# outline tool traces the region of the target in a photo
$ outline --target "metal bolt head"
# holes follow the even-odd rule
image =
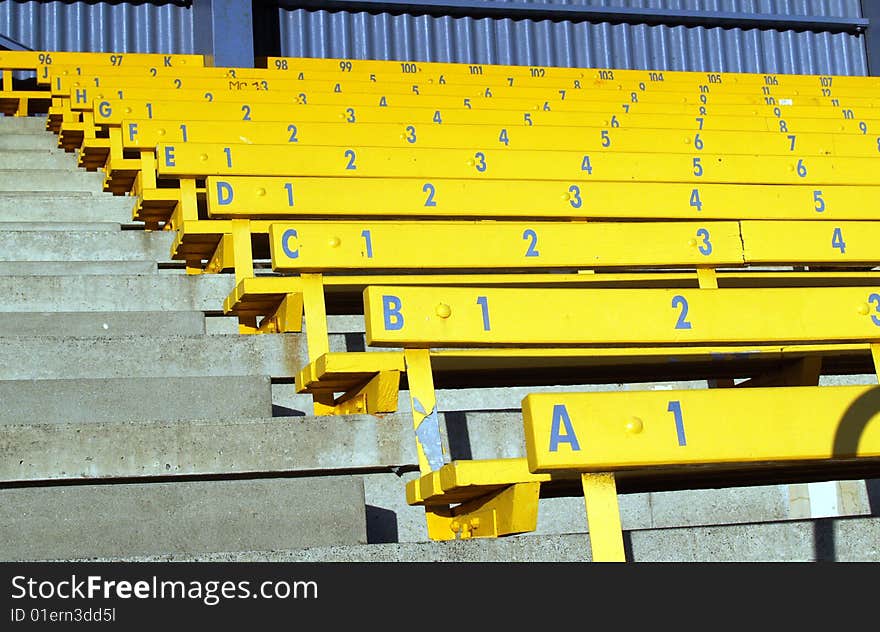
[[[435,312],[437,316],[444,319],[448,318],[451,314],[451,308],[448,304],[442,303],[436,306]]]
[[[637,417],[633,417],[628,420],[625,426],[626,432],[632,434],[637,434],[643,431],[644,427],[643,421]]]
[[[337,236],[332,236],[328,241],[329,246],[333,248],[338,248],[341,244],[341,239]]]
[[[870,309],[869,305],[865,304],[863,304],[859,306],[858,310],[857,310],[860,315],[867,315],[870,313]]]

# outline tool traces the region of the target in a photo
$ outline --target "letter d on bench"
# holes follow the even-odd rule
[[[217,184],[217,199],[219,205],[229,205],[233,200],[234,196],[233,187],[228,182],[218,181]]]

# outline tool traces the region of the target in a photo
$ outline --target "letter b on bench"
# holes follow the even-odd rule
[[[404,324],[404,318],[401,312],[402,304],[399,297],[392,295],[383,295],[382,300],[384,320],[384,328],[386,331],[401,330]]]

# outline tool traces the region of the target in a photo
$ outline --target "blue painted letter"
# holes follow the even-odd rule
[[[384,326],[386,331],[399,330],[403,328],[404,320],[401,310],[402,306],[401,300],[397,297],[392,295],[383,295],[382,302],[383,302]]]
[[[580,449],[578,441],[565,405],[561,404],[555,404],[553,409],[551,425],[549,452],[557,452],[559,443],[568,443],[573,451],[579,451]],[[565,430],[565,434],[560,434],[560,423],[564,425]]]

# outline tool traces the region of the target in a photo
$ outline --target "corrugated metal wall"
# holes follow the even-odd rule
[[[559,66],[643,68],[656,69],[856,75],[868,74],[863,37],[849,34],[562,22],[500,19],[481,19],[279,9],[281,55],[293,56],[388,59]],[[0,3],[0,32],[34,49],[190,53],[194,51],[192,17],[188,2],[142,3],[103,3],[5,0]],[[650,8],[844,17],[861,17],[860,0],[531,0],[540,3],[636,8]]]
[[[0,33],[35,50],[165,53],[189,54],[194,52],[191,11],[186,2],[149,3],[111,3],[3,0],[0,4]]]
[[[481,19],[298,10],[280,10],[282,54],[288,56],[382,59],[559,66],[638,68],[656,69],[854,75],[867,75],[867,63],[863,37],[854,35],[804,32],[561,22],[485,18]],[[552,3],[635,8],[640,7],[795,15],[861,17],[859,0],[743,0],[595,1],[565,2],[561,0],[545,0]]]

